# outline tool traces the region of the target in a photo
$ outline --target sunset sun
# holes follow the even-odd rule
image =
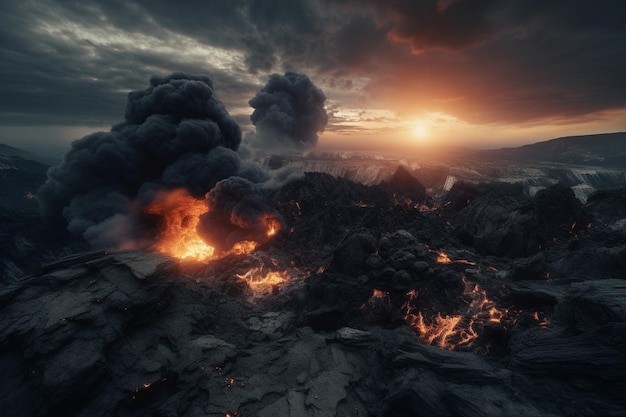
[[[419,142],[423,142],[427,141],[429,137],[429,133],[427,125],[423,122],[414,122],[411,127],[411,136],[416,140]]]

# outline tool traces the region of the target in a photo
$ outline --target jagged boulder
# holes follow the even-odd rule
[[[476,185],[465,181],[457,181],[452,187],[445,196],[443,203],[443,207],[456,211],[458,211],[470,205],[470,204],[475,197],[481,194],[481,187],[486,187],[486,184],[480,184]]]
[[[343,242],[339,246],[335,252],[330,265],[335,269],[348,275],[357,276],[365,271],[367,267],[366,262],[369,256],[376,251],[376,240],[368,233],[356,233],[351,235]]]
[[[572,236],[585,230],[589,217],[570,188],[557,184],[540,191],[531,199],[525,197],[521,184],[494,184],[483,188],[484,192],[476,196],[470,205],[456,215],[456,233],[462,241],[474,247],[481,253],[512,257],[525,257],[536,253],[543,248],[556,242],[570,239]]]
[[[390,194],[400,194],[406,198],[410,199],[411,203],[423,203],[427,197],[425,188],[420,181],[416,178],[403,166],[399,165],[398,167],[390,179],[381,183],[379,187],[390,190]]]
[[[616,189],[596,191],[589,196],[586,203],[586,207],[591,213],[593,217],[593,221],[595,228],[606,226],[609,230],[623,234],[626,234],[626,188],[616,188]]]

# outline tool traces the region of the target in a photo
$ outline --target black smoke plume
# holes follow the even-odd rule
[[[234,175],[250,175],[254,181],[262,180],[262,173],[240,160],[237,150],[241,142],[241,129],[215,94],[211,80],[207,77],[176,73],[165,77],[153,77],[147,89],[129,93],[124,122],[116,125],[108,132],[94,133],[74,142],[60,165],[49,170],[47,182],[42,186],[37,195],[42,213],[48,220],[64,222],[73,234],[82,236],[96,247],[121,247],[137,245],[143,239],[151,239],[153,232],[142,223],[139,208],[149,203],[159,189],[184,188],[200,199],[219,181]]]
[[[242,241],[254,241],[263,244],[268,238],[268,232],[273,225],[278,225],[279,220],[266,203],[265,198],[260,189],[255,184],[248,180],[240,177],[230,177],[219,182],[206,196],[208,206],[212,209],[207,213],[201,216],[197,231],[202,239],[212,246],[219,250],[230,250],[235,243]]]
[[[307,75],[292,72],[288,72],[284,75],[272,74],[268,82],[249,103],[255,110],[251,116],[251,121],[256,127],[256,140],[261,147],[282,147],[289,146],[302,149],[308,149],[317,146],[318,133],[322,132],[328,121],[328,117],[324,105],[326,98],[322,90],[315,86]]]

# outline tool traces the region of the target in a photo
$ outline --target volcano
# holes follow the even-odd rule
[[[321,155],[297,152],[313,148],[327,121],[323,93],[304,74],[275,75],[253,101],[257,148],[270,143],[275,156],[240,148],[241,129],[216,96],[210,78],[179,73],[151,79],[148,89],[130,93],[124,120],[107,132],[94,133],[74,142],[60,165],[50,168],[14,155],[0,158],[0,178],[7,201],[0,205],[0,371],[0,411],[9,416],[373,416],[619,416],[626,408],[626,192],[625,171],[530,162],[473,159],[419,162],[377,156]]]
[[[596,416],[619,415],[625,407],[624,390],[626,339],[625,233],[622,208],[626,190],[618,189],[596,193],[583,205],[570,189],[555,186],[532,198],[501,184],[483,184],[461,193],[459,184],[443,200],[404,204],[403,192],[415,199],[415,178],[405,190],[392,183],[399,178],[407,184],[405,169],[384,183],[369,186],[321,173],[308,173],[298,180],[267,193],[267,206],[280,217],[282,228],[249,251],[233,252],[202,260],[151,251],[94,251],[58,237],[54,244],[34,235],[31,225],[9,231],[5,222],[3,240],[14,244],[11,257],[2,260],[31,272],[25,275],[5,275],[0,298],[0,361],[3,370],[1,406],[9,415],[142,416],[154,415],[279,416],[287,415],[408,416],[482,416],[487,415]],[[20,253],[39,258],[39,265],[23,263]],[[483,243],[502,239],[497,248]],[[36,251],[26,243],[38,242]]]

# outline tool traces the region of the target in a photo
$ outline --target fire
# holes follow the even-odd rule
[[[438,252],[438,256],[437,257],[436,262],[442,264],[448,264],[452,262],[452,261],[446,253],[442,252]]]
[[[463,326],[463,317],[459,315],[442,317],[441,315],[437,315],[433,321],[427,325],[420,311],[417,316],[414,320],[412,327],[417,328],[422,339],[425,343],[436,345],[441,348],[452,350],[458,346],[468,344],[478,337],[472,326]]]
[[[199,216],[207,212],[208,208],[204,201],[195,198],[183,189],[159,192],[154,200],[146,207],[145,213],[159,215],[163,220],[154,248],[155,251],[168,254],[181,259],[188,259],[202,261],[211,258],[214,254],[214,248],[208,245],[197,235],[196,228],[199,222]]]
[[[533,315],[534,320],[537,322],[537,325],[543,328],[549,326],[550,322],[549,318],[545,316],[545,314],[538,312],[540,311],[535,311]]]
[[[255,250],[257,246],[257,242],[251,241],[242,241],[235,243],[228,253],[238,255],[250,254],[251,253]]]
[[[265,294],[272,292],[275,287],[288,281],[289,277],[286,271],[272,271],[264,272],[263,267],[255,267],[242,274],[236,274],[237,278],[246,281],[253,294],[253,298],[257,298]]]
[[[376,289],[374,289],[372,295],[372,297],[379,299],[387,298],[389,297],[389,293],[388,292]]]
[[[146,214],[158,215],[161,220],[157,237],[153,249],[158,252],[168,254],[177,258],[200,261],[205,261],[217,256],[214,248],[203,241],[197,233],[196,229],[202,214],[207,213],[210,209],[204,200],[196,199],[183,189],[160,191],[155,198],[144,210]],[[220,256],[231,254],[239,255],[250,254],[258,248],[258,242],[245,240],[236,243],[228,252],[221,253]],[[273,213],[267,213],[262,220],[268,238],[277,234],[280,229],[280,222]]]
[[[280,229],[280,222],[272,215],[268,215],[264,218],[264,222],[266,226],[266,233],[267,237],[271,237],[276,235]]]
[[[476,262],[468,260],[462,259],[452,260],[445,252],[441,251],[436,253],[438,254],[437,255],[436,262],[442,264],[458,263],[472,266],[476,266],[477,264]]]
[[[406,294],[407,299],[402,307],[405,322],[414,330],[425,343],[437,346],[444,349],[453,350],[471,346],[479,336],[479,331],[485,323],[493,323],[505,326],[504,320],[508,313],[507,309],[500,309],[496,307],[495,303],[488,298],[486,293],[479,285],[466,282],[464,297],[468,306],[463,311],[453,315],[443,315],[439,313],[432,319],[425,318],[421,311],[415,312],[413,304],[418,296],[418,291],[412,290]]]

